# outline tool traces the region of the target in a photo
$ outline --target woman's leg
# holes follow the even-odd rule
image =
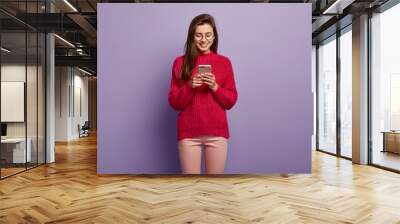
[[[224,173],[225,163],[227,155],[227,139],[223,137],[204,137],[203,142],[204,140],[205,150],[205,156],[206,174],[222,174]]]
[[[183,139],[178,142],[179,154],[181,166],[181,170],[183,174],[200,174],[201,164],[201,140],[197,138],[186,138],[184,139]]]

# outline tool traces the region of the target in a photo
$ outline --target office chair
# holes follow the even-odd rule
[[[88,132],[90,128],[89,121],[85,121],[84,125],[81,128],[79,124],[78,125],[79,134],[79,138],[82,137],[86,137],[90,134]]]

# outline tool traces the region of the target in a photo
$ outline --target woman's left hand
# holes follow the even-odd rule
[[[215,78],[214,74],[210,73],[204,73],[201,77],[203,82],[208,85],[210,89],[214,92],[218,89],[218,85],[215,79]]]

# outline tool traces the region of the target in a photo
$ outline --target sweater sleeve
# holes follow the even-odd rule
[[[178,79],[178,75],[179,70],[177,60],[175,60],[172,70],[172,75],[169,93],[168,96],[168,100],[170,105],[176,110],[184,110],[191,101],[195,92],[193,88],[189,85],[189,82],[185,82],[181,85]]]
[[[224,80],[215,92],[213,92],[213,95],[216,100],[220,105],[222,107],[227,110],[231,109],[235,104],[237,100],[238,95],[237,92],[235,82],[232,65],[230,61],[228,59],[227,68],[227,72]]]

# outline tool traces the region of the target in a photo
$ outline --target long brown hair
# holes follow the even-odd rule
[[[194,36],[197,26],[201,25],[208,24],[213,28],[214,38],[213,44],[211,45],[210,50],[217,53],[218,43],[218,35],[214,19],[211,15],[207,14],[201,14],[192,19],[188,31],[187,39],[185,45],[185,54],[180,76],[182,80],[186,81],[191,78],[191,73],[194,68],[196,59],[199,53],[194,42]]]

